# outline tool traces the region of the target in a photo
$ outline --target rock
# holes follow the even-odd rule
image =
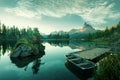
[[[34,61],[35,60],[39,59],[44,56],[42,55],[45,55],[45,52],[44,51],[42,52],[37,55],[31,56],[33,57],[29,56],[21,58],[11,57],[10,58],[11,62],[15,64],[17,67],[22,68],[26,66],[30,63]]]
[[[22,53],[21,52],[20,57],[24,57],[32,55],[31,53],[33,52],[32,48],[30,48],[26,45],[25,45],[21,47]]]
[[[19,46],[13,51],[13,54],[12,52],[10,56],[13,57],[24,57],[32,55],[31,52],[32,54],[32,48],[29,48],[27,45],[23,44]]]
[[[21,51],[19,46],[10,56],[13,57],[18,57],[22,51],[22,49]]]
[[[20,45],[11,53],[10,57],[18,58],[19,56],[21,58],[30,56],[35,55],[41,54],[40,53],[42,50],[43,52],[45,48],[42,44],[38,45],[40,44],[32,44],[32,46],[30,46],[26,44],[22,44]]]

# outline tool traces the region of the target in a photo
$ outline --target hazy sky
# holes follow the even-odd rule
[[[52,31],[58,30],[62,30],[67,31],[73,28],[79,28],[84,24],[82,23],[87,22],[90,24],[95,28],[103,29],[104,28],[107,26],[113,25],[119,22],[120,20],[120,0],[0,0],[0,18],[1,22],[5,24],[10,26],[15,25],[21,28],[30,26],[31,27],[38,27],[41,32],[44,33],[48,33]]]

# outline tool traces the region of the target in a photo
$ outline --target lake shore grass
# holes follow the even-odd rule
[[[110,55],[106,57],[99,62],[99,67],[97,71],[96,71],[94,76],[95,80],[120,80],[120,53],[114,55]]]

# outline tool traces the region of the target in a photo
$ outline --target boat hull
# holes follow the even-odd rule
[[[69,60],[67,60],[67,64],[73,69],[84,75],[89,74],[93,74],[95,69],[95,67],[94,67],[87,69],[83,69],[78,66]]]

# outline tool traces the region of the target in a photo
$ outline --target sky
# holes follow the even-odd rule
[[[14,25],[20,28],[36,27],[39,28],[40,32],[48,34],[53,31],[59,31],[61,30],[68,31],[72,29],[78,29],[83,26],[84,22],[86,22],[90,24],[96,29],[105,29],[105,27],[111,26],[118,23],[120,20],[120,5],[119,7],[120,0],[0,0],[0,17],[1,23],[6,25],[8,26],[12,26]]]

